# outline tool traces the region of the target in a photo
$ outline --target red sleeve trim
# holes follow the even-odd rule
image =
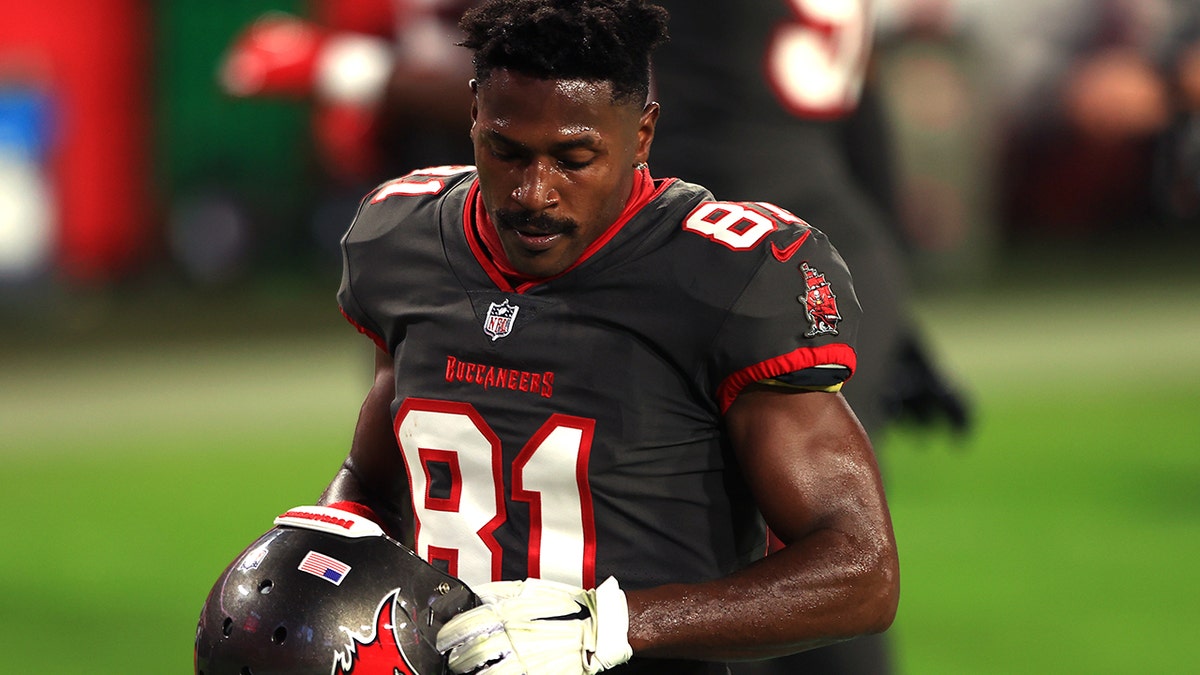
[[[818,347],[802,347],[787,354],[758,363],[736,372],[726,378],[718,388],[717,399],[721,413],[724,414],[741,391],[751,383],[818,366],[834,364],[848,367],[853,374],[856,364],[856,353],[848,344],[832,344]]]
[[[354,320],[350,315],[346,313],[345,309],[339,306],[339,310],[344,318],[361,333],[369,338],[383,351],[388,351],[385,341],[380,337]]]

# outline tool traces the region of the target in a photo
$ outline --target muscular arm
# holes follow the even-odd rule
[[[628,592],[630,615],[629,641],[637,656],[726,660],[766,658],[816,647],[860,635],[885,630],[893,620],[898,600],[898,564],[890,519],[869,440],[841,396],[817,392],[796,393],[755,386],[741,394],[725,416],[729,434],[766,522],[786,546],[781,550],[728,577],[701,584],[673,585]]]
[[[411,504],[408,494],[404,463],[398,448],[392,425],[391,406],[395,390],[393,360],[387,352],[376,349],[374,382],[363,403],[354,433],[350,452],[342,467],[321,496],[319,504],[328,504],[341,501],[350,501],[369,506],[382,521],[382,525],[397,539],[411,546]]]

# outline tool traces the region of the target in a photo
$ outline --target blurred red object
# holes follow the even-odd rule
[[[70,281],[88,284],[109,282],[129,273],[144,259],[149,238],[148,141],[150,137],[147,88],[149,31],[148,4],[135,0],[62,0],[54,3],[0,2],[0,77],[38,77],[54,101],[53,138],[47,160],[53,194],[57,196],[56,268]]]
[[[279,12],[271,12],[260,17],[239,34],[229,48],[220,69],[220,78],[223,88],[232,95],[246,97],[263,95],[302,98],[312,94],[318,57],[328,38],[329,30],[310,21]]]

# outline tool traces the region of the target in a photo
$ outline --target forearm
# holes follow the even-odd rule
[[[337,505],[355,512],[376,522],[393,538],[412,548],[412,518],[411,505],[406,492],[402,494],[381,495],[369,492],[363,487],[364,483],[357,475],[352,458],[348,458],[317,501],[318,505]],[[347,501],[363,508],[346,508]]]
[[[898,564],[890,540],[858,541],[836,530],[822,529],[726,578],[698,584],[678,584],[627,592],[630,611],[629,641],[636,656],[717,660],[761,659],[806,650],[861,635],[887,630],[895,614],[898,598]]]
[[[729,437],[764,520],[786,546],[730,576],[699,584],[673,585],[629,593],[630,640],[635,656],[670,657],[717,660],[762,659],[803,650],[886,629],[892,621],[898,600],[898,563],[890,518],[870,442],[842,396],[753,385],[742,392],[725,414]]]

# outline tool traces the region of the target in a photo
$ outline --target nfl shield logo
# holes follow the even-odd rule
[[[485,333],[494,341],[510,334],[520,306],[510,305],[506,298],[502,303],[490,303],[483,327]]]

